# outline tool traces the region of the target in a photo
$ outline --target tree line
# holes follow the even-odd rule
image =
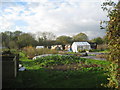
[[[95,38],[91,40],[89,40],[87,35],[84,33],[78,33],[78,34],[71,37],[69,36],[64,35],[57,37],[56,36],[54,33],[50,32],[38,32],[34,34],[32,33],[27,33],[20,31],[13,31],[15,32],[8,31],[4,31],[6,32],[1,32],[0,35],[0,39],[2,39],[2,46],[4,47],[18,49],[28,46],[49,46],[61,44],[62,45],[69,44],[73,44],[71,43],[78,41],[76,42],[83,41],[87,41],[94,42],[98,44],[102,44],[107,42],[106,37],[103,38],[99,37]]]

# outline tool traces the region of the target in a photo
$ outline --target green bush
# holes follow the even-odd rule
[[[23,50],[27,56],[29,58],[33,58],[35,56],[45,54],[57,54],[58,52],[58,51],[45,48],[36,49],[35,47],[29,46],[28,47],[24,47]]]
[[[15,49],[2,49],[1,51],[3,55],[12,55],[19,54],[19,50]]]
[[[46,66],[59,65],[64,65],[77,63],[76,64],[78,63],[79,65],[82,61],[83,64],[88,64],[88,65],[92,64],[105,65],[110,64],[106,61],[101,61],[89,59],[81,58],[77,56],[69,55],[53,55],[51,56],[41,57],[35,60],[35,64],[36,63],[42,66]]]
[[[104,51],[106,50],[96,49],[92,49],[88,51],[93,52],[99,52]]]
[[[39,58],[35,61],[40,64],[43,63],[41,64],[45,63],[46,67],[48,65],[60,65],[74,63],[79,63],[80,59],[79,57],[75,56],[67,56],[55,55],[51,55],[53,56],[48,56]]]
[[[26,46],[28,47],[24,47],[23,50],[27,56],[29,58],[33,58],[35,56],[36,52],[36,48],[35,48],[31,46]]]
[[[83,53],[81,52],[86,52],[85,48],[84,50],[80,50],[79,48],[78,52]]]
[[[40,48],[42,49],[36,49],[36,55],[49,54],[57,54],[58,52],[58,51],[50,49],[44,48]]]

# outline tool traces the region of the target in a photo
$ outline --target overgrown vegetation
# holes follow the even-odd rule
[[[0,39],[3,41],[1,41],[3,48],[7,47],[5,48],[16,49],[20,49],[24,47],[31,46],[33,47],[38,46],[42,46],[49,47],[53,45],[63,45],[70,44],[70,46],[73,42],[77,42],[84,41],[93,42],[99,44],[105,44],[106,40],[107,39],[98,37],[93,39],[94,40],[89,40],[87,35],[85,33],[81,33],[81,32],[76,35],[72,36],[74,37],[69,36],[65,36],[63,35],[56,38],[56,34],[55,36],[54,33],[50,32],[36,32],[35,34],[22,32],[23,31],[13,31],[15,32],[8,31],[4,31],[6,32],[1,32],[0,35]]]
[[[109,82],[106,86],[105,84],[106,87],[113,88],[119,88],[120,84],[120,64],[119,62],[120,56],[119,52],[120,54],[120,44],[119,46],[120,42],[120,2],[119,0],[117,4],[116,4],[113,2],[109,0],[107,2],[103,3],[103,10],[107,10],[108,12],[108,16],[110,20],[109,21],[105,21],[103,22],[107,23],[106,30],[107,28],[107,35],[108,43],[108,47],[110,50],[109,57],[108,55],[108,60],[111,61],[112,64],[108,65],[106,69],[111,72],[108,74],[109,78],[108,77]],[[111,9],[107,8],[107,6],[113,6],[113,8]]]
[[[19,72],[18,77],[10,83],[8,80],[6,87],[9,88],[103,88],[101,85],[101,83],[105,84],[108,83],[107,77],[108,77],[105,73],[109,73],[104,70],[104,66],[108,65],[111,63],[107,61],[104,61],[96,60],[81,58],[76,56],[70,55],[57,55],[42,57],[35,60],[31,60],[27,58],[25,54],[22,52],[20,52],[20,63],[28,70],[26,71]]]
[[[55,50],[44,48],[36,49],[35,47],[29,46],[28,47],[24,47],[23,50],[28,58],[32,59],[34,56],[45,54],[57,54],[58,52],[59,51]]]

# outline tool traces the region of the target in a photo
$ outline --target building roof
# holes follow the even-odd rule
[[[87,42],[74,42],[74,44],[79,45],[91,45]]]

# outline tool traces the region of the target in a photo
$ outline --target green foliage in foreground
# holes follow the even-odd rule
[[[19,72],[19,74],[15,81],[11,84],[10,85],[8,88],[10,87],[15,88],[98,88],[102,87],[99,85],[104,82],[105,83],[107,83],[106,77],[107,78],[103,73],[105,72],[101,71],[97,72],[93,71],[88,71],[73,70],[72,72],[72,70],[62,71],[52,70],[41,68],[42,69],[35,70],[31,70],[27,71]]]
[[[7,86],[5,87],[10,88],[102,88],[101,85],[101,83],[105,83],[104,84],[108,83],[108,79],[107,81],[108,76],[103,73],[107,73],[107,72],[103,70],[103,66],[104,66],[110,63],[106,61],[95,60],[82,58],[75,56],[62,56],[58,55],[50,56],[39,58],[35,60],[33,60],[27,59],[23,53],[20,53],[21,58],[20,60],[24,67],[26,67],[27,71],[23,71],[18,73],[18,75],[16,79],[9,83],[9,80],[6,84]],[[72,64],[75,64],[76,67],[77,63],[79,67],[76,68],[72,70],[68,69],[70,68],[62,69],[57,69],[54,66],[70,66],[73,68]],[[92,66],[93,64],[99,65],[101,66]],[[54,67],[52,68],[47,68],[50,66],[52,66]],[[83,62],[83,64],[80,63]],[[85,67],[88,66],[90,67]],[[44,66],[43,64],[44,62]],[[47,67],[45,66],[49,66]]]
[[[90,52],[96,52],[105,53],[109,53],[110,50],[106,49],[105,50],[97,49],[91,49]]]
[[[110,50],[110,52],[108,56],[108,60],[111,61],[112,64],[108,65],[106,69],[107,70],[110,72],[108,75],[110,78],[108,78],[109,82],[107,85],[104,86],[111,88],[116,88],[116,89],[120,88],[120,70],[119,65],[120,67],[120,60],[119,62],[120,58],[120,0],[117,1],[119,2],[115,3],[114,0],[113,1],[111,0],[106,0],[108,1],[104,2],[102,6],[103,10],[104,10],[108,12],[107,16],[109,19],[109,21],[105,21],[104,20],[104,24],[106,22],[106,26],[105,28],[107,35],[106,35],[108,42],[108,47]],[[112,5],[112,9],[111,7]],[[103,24],[102,26],[104,26]]]
[[[49,56],[38,58],[35,60],[31,60],[26,58],[22,52],[21,55],[22,56],[21,59],[23,66],[24,66],[28,69],[39,69],[40,67],[55,66],[60,65],[64,65],[79,64],[77,65],[81,66],[81,63],[85,65],[90,65],[95,64],[103,66],[105,66],[111,63],[107,61],[96,60],[83,58],[77,56],[69,55],[62,55],[64,56],[58,55]]]
[[[103,61],[101,61],[95,60],[82,58],[75,56],[70,55],[72,56],[68,55],[64,56],[56,55],[55,55],[53,56],[42,57],[35,60],[37,61],[34,61],[38,64],[42,65],[43,63],[43,67],[45,64],[45,66],[50,65],[62,65],[69,64],[78,63],[78,64],[82,62],[82,63],[87,64],[99,64],[100,65],[109,64],[109,62]]]

